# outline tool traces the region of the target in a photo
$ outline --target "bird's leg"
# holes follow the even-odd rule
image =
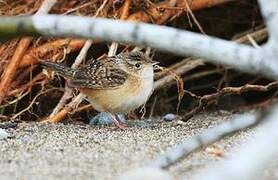
[[[114,115],[110,113],[109,113],[112,118],[112,119],[114,122],[115,126],[121,129],[125,129],[124,128],[120,123],[121,123],[119,119],[118,115]]]

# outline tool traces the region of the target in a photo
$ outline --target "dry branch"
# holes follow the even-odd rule
[[[276,79],[278,78],[278,64],[274,57],[270,58],[264,49],[255,49],[249,46],[236,43],[191,32],[179,30],[169,27],[146,24],[142,23],[134,23],[98,18],[93,19],[89,18],[72,16],[45,15],[45,16],[36,17],[8,18],[1,18],[0,25],[0,31],[2,31],[9,25],[10,28],[15,28],[18,23],[23,24],[23,28],[20,32],[24,34],[39,33],[49,36],[63,36],[67,35],[89,38],[97,38],[109,41],[114,41],[142,46],[148,46],[181,55],[189,55],[202,57],[213,63],[228,65],[246,72],[253,73],[260,73],[268,77]],[[1,35],[15,35],[14,33],[5,31]],[[69,26],[70,23],[74,26]]]
[[[33,47],[28,53],[24,55],[20,64],[21,69],[23,67],[34,65],[36,65],[38,62],[38,58],[36,57],[42,57],[51,51],[59,48],[65,46],[71,51],[69,52],[73,52],[80,49],[84,44],[86,40],[80,39],[60,39],[56,40],[49,42],[37,47]]]
[[[29,46],[31,42],[32,39],[28,37],[26,38],[22,38],[19,43],[15,51],[13,56],[5,70],[2,77],[0,84],[0,103],[1,105],[4,99],[5,99],[7,94],[10,89],[13,77],[16,72],[20,62],[26,50]]]
[[[265,86],[261,85],[253,85],[247,84],[243,86],[239,87],[226,87],[215,93],[207,95],[200,97],[196,95],[192,95],[196,98],[198,98],[199,104],[196,108],[192,109],[191,111],[187,113],[183,116],[183,120],[185,121],[189,119],[196,114],[202,111],[208,106],[217,102],[217,100],[221,97],[232,94],[240,95],[243,93],[252,91],[263,92],[269,91],[273,89],[277,89],[278,87],[278,81],[274,81],[276,82],[269,83],[269,84]]]
[[[11,60],[5,70],[3,74],[3,76],[0,83],[0,104],[1,104],[10,89],[12,81],[13,78],[18,68],[23,56],[30,44],[33,38],[27,37],[21,39],[17,47]],[[56,0],[45,0],[42,4],[40,8],[35,15],[37,15],[46,14],[52,7],[56,2]]]

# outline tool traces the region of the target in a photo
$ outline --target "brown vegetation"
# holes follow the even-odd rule
[[[94,16],[125,20],[167,25],[174,27],[207,34],[244,43],[259,44],[265,41],[267,36],[255,1],[251,0],[238,1],[234,0],[167,0],[163,1],[149,0],[87,0],[83,1],[72,0],[68,1],[58,1],[49,13],[69,15],[70,14],[82,16]],[[258,76],[256,77],[226,68],[205,63],[205,60],[190,58],[184,58],[160,52],[151,51],[151,56],[169,70],[156,73],[155,93],[146,106],[148,112],[153,110],[158,114],[175,111],[176,103],[180,104],[180,113],[184,114],[185,120],[190,117],[213,104],[236,109],[235,105],[243,107],[265,106],[276,99],[277,83]],[[39,60],[45,59],[61,63],[72,64],[78,52],[84,45],[87,40],[81,39],[52,39],[24,37],[20,39],[13,39],[4,43],[0,44],[0,120],[9,120],[17,118],[21,120],[40,120],[49,114],[62,96],[61,92],[65,86],[64,80],[42,70],[38,65]],[[8,3],[0,0],[0,15],[14,16],[19,15],[28,15],[36,13],[42,3],[42,0],[16,0]],[[84,102],[77,111],[74,106],[67,106],[53,117],[53,122],[60,121],[72,111],[84,114],[92,108]],[[88,53],[89,57],[97,58],[107,53],[106,44],[98,40],[93,40],[93,45]],[[133,48],[125,45],[119,45],[118,52],[129,51]],[[173,80],[178,78],[178,94]],[[175,78],[170,72],[176,72]],[[185,95],[183,98],[183,82]]]

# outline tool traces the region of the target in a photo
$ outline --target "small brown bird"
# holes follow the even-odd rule
[[[58,64],[51,62],[41,61],[42,65],[58,73],[68,79],[69,86],[78,88],[80,91],[86,95],[89,101],[96,110],[100,112],[106,112],[110,114],[116,126],[122,129],[117,113],[124,113],[129,112],[137,108],[146,103],[153,90],[154,78],[154,70],[153,65],[158,63],[150,60],[147,56],[140,52],[131,52],[129,53],[124,53],[109,57],[106,57],[99,60],[93,60],[85,66],[78,69],[74,69]]]

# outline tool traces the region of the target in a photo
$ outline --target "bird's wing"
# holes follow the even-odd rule
[[[69,85],[75,87],[83,88],[100,89],[107,89],[116,88],[122,85],[126,82],[127,78],[127,73],[124,71],[112,65],[106,64],[104,65],[101,61],[97,60],[94,60],[82,68],[78,69],[75,73],[73,77],[69,80]]]

